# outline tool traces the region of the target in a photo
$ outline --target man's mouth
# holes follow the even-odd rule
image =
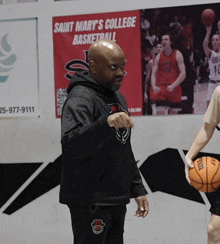
[[[122,82],[122,78],[118,79],[115,79],[115,81],[118,85],[119,84]]]

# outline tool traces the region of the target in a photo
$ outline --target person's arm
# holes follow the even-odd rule
[[[215,124],[211,124],[205,123],[200,130],[195,138],[189,151],[188,152],[185,157],[185,172],[187,181],[190,183],[189,177],[188,174],[189,168],[195,167],[193,165],[193,160],[202,149],[207,145],[213,134],[216,126]]]
[[[85,98],[80,97],[76,97],[71,99],[67,102],[63,111],[62,120],[62,132],[63,136],[61,141],[62,145],[63,151],[68,150],[72,156],[76,157],[84,157],[92,155],[94,151],[101,146],[104,141],[116,131],[113,128],[113,127],[117,129],[122,128],[129,127],[133,127],[134,125],[130,117],[124,112],[120,112],[113,114],[102,115],[96,119],[94,113],[95,109],[93,104]]]
[[[186,71],[185,67],[184,60],[182,53],[179,51],[177,51],[176,54],[176,58],[179,70],[179,76],[177,78],[171,85],[167,86],[167,90],[170,92],[172,92],[173,91],[175,87],[179,86],[184,80],[186,76]]]
[[[145,83],[148,83],[149,82],[151,77],[150,76],[153,65],[153,59],[151,59],[146,66],[146,78]]]
[[[140,196],[146,195],[146,191],[143,185],[139,170],[137,166],[138,165],[135,165],[134,174],[133,173],[133,178],[131,186],[131,198],[136,198]],[[134,162],[135,164],[137,163],[135,162]]]
[[[150,80],[150,76],[153,65],[153,59],[151,59],[146,66],[146,78],[144,84],[144,102],[147,103],[148,101],[148,97],[147,93],[149,85]]]
[[[135,165],[132,182],[131,185],[131,198],[135,198],[135,200],[137,204],[137,209],[135,213],[136,216],[139,217],[146,217],[149,211],[149,203],[146,196],[146,191],[143,185],[141,177],[139,170],[135,161],[134,155],[131,148],[131,157]]]
[[[191,147],[186,156],[186,158],[193,160],[197,155],[208,143],[212,136],[216,126],[215,124],[210,124],[205,122],[204,124],[198,133],[193,142]]]
[[[212,25],[208,26],[206,26],[206,34],[205,38],[203,42],[203,49],[205,53],[208,58],[209,59],[211,55],[211,51],[209,47],[208,48],[209,38],[211,33]]]
[[[157,94],[160,90],[160,88],[156,86],[156,74],[158,70],[159,65],[160,53],[155,59],[155,64],[153,65],[151,79],[151,83],[153,91],[153,92]]]
[[[189,183],[190,183],[190,181],[188,175],[189,168],[193,168],[193,160],[202,149],[207,145],[213,134],[216,127],[220,122],[220,87],[217,87],[214,92],[211,100],[205,115],[204,121],[206,122],[204,124],[195,138],[193,142],[191,147],[185,157],[185,169],[186,177]]]
[[[94,114],[95,109],[93,104],[85,98],[81,97],[75,97],[70,99],[69,99],[65,106],[63,110],[62,119],[62,137],[61,141],[63,150],[63,152],[68,149],[71,150],[72,154],[76,157],[85,156],[90,155],[95,148],[99,147],[110,134],[111,136],[111,129],[107,122],[107,115],[101,116],[95,121]]]

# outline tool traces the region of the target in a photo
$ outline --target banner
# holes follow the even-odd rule
[[[38,81],[38,69],[37,36],[36,38],[37,30],[37,19],[23,19],[21,20],[17,20],[1,21],[0,46],[0,117],[14,117],[39,116]]]
[[[61,117],[62,107],[67,95],[66,90],[72,77],[76,71],[88,69],[88,49],[92,43],[99,39],[107,39],[112,40],[118,44],[124,51],[127,62],[125,66],[126,74],[123,80],[122,86],[120,90],[126,99],[131,115],[142,115],[143,100],[142,95],[141,53],[140,26],[140,10],[136,11],[131,11],[108,13],[73,16],[68,16],[54,17],[53,22],[54,59],[55,90],[56,118]]]
[[[219,56],[220,46],[213,46],[212,41],[213,36],[220,33],[220,27],[218,24],[220,17],[220,4],[205,4],[201,5],[197,5],[149,9],[141,9],[141,31],[143,79],[145,86],[143,90],[144,105],[143,114],[148,115],[191,114],[203,114],[205,113],[215,88],[219,85],[220,73],[218,68],[220,64],[220,60]],[[184,59],[185,78],[175,87],[173,91],[169,91],[169,79],[163,79],[163,85],[160,84],[160,77],[163,73],[170,72],[174,66],[175,62],[167,62],[168,58],[161,58],[158,67],[157,77],[155,85],[160,88],[160,92],[153,90],[151,75],[153,64],[157,55],[160,55],[160,51],[159,46],[161,46],[163,53],[168,57],[176,48]],[[171,53],[167,53],[166,42],[162,40],[164,36],[169,36],[171,45]],[[207,28],[202,17],[205,12],[205,17],[211,26],[211,31],[207,33]],[[207,40],[206,49],[212,54],[212,58],[207,55],[204,49],[204,41],[207,34]],[[180,98],[179,101],[174,100],[175,96]],[[172,84],[176,80],[172,78]]]

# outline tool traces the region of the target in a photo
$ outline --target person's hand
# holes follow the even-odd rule
[[[161,90],[159,87],[155,86],[151,87],[153,88],[153,92],[156,94],[160,92],[159,91]]]
[[[149,204],[147,199],[146,196],[140,196],[135,199],[137,203],[138,207],[136,212],[135,213],[136,216],[139,217],[144,217],[142,218],[146,217],[149,211]]]
[[[208,25],[204,26],[206,27],[206,31],[209,32],[211,32],[212,27],[212,23],[211,25],[206,26]],[[219,25],[218,24],[218,26],[219,26]]]
[[[189,169],[194,167],[193,162],[191,159],[186,156],[185,159],[185,175],[187,180],[190,185],[191,185],[191,183],[189,177]]]
[[[166,90],[169,92],[172,92],[174,90],[174,86],[172,84],[168,86],[167,86]]]
[[[129,116],[129,115],[124,112],[117,112],[119,113],[115,113],[108,116],[107,121],[109,126],[112,127],[117,128],[115,129],[124,128],[129,128],[129,127],[133,128],[134,126],[134,124],[132,120]]]

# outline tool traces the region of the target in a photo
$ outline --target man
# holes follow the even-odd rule
[[[219,34],[214,34],[211,40],[212,40],[212,46],[213,50],[210,49],[208,45],[209,43],[209,38],[211,33],[212,27],[212,25],[208,26],[206,26],[206,34],[205,38],[203,42],[203,48],[206,55],[208,59],[210,73],[209,74],[209,82],[208,87],[206,101],[207,99],[207,106],[209,105],[213,92],[215,89],[220,83],[220,39]],[[218,23],[218,28],[220,34],[220,20]]]
[[[60,195],[60,202],[68,205],[71,215],[74,238],[74,244],[89,244],[123,244],[124,221],[126,210],[126,206],[129,202],[131,197],[135,198],[138,206],[138,208],[135,214],[139,217],[145,217],[149,210],[146,194],[134,157],[131,147],[130,138],[130,132],[134,124],[129,115],[125,100],[121,93],[118,91],[121,86],[124,74],[125,56],[123,51],[117,44],[112,41],[106,40],[99,40],[91,45],[89,49],[89,71],[85,71],[81,73],[77,73],[72,78],[67,91],[68,95],[63,108],[61,132],[62,144],[62,160],[63,164],[62,171]]]
[[[204,120],[205,122],[194,140],[190,149],[185,157],[185,168],[186,178],[190,184],[189,174],[188,176],[189,168],[193,168],[193,160],[197,155],[207,144],[211,138],[217,125],[220,123],[220,86],[215,89],[211,101],[206,112]],[[210,221],[208,227],[208,244],[220,244],[220,189],[213,193],[209,193],[211,201],[211,205],[210,212],[212,213]]]
[[[155,61],[155,65],[153,66],[151,79],[152,89],[150,95],[153,105],[152,104],[153,115],[159,115],[159,114],[163,115],[168,113],[168,109],[170,114],[175,114],[179,111],[175,107],[176,104],[181,102],[182,98],[182,90],[180,86],[186,76],[185,66],[183,56],[180,51],[172,48],[172,43],[169,35],[164,35],[163,34],[161,44],[162,42],[163,50],[156,58]],[[162,108],[159,112],[156,107],[158,105],[162,105]]]

